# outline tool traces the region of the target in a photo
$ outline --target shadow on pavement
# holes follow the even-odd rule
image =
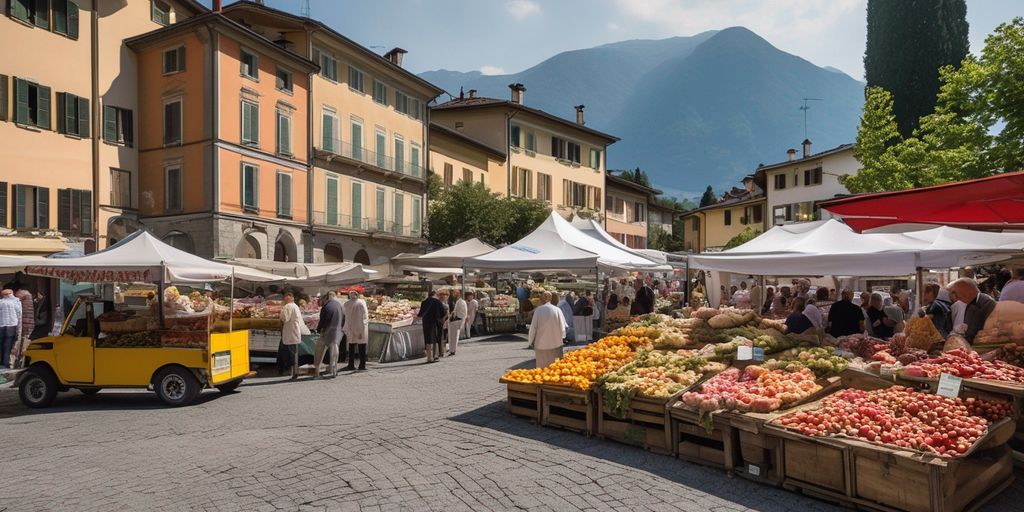
[[[75,389],[67,392],[59,392],[51,407],[35,409],[24,406],[18,398],[17,391],[5,391],[0,397],[0,418],[84,412],[89,411],[116,411],[168,409],[154,393],[141,390],[135,391],[104,390],[94,396],[85,395]],[[208,403],[218,399],[226,395],[214,390],[204,390],[193,403],[183,409]]]

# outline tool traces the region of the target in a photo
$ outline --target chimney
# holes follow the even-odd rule
[[[460,90],[459,99],[462,100],[465,98],[464,89],[464,87],[460,86]]]
[[[403,56],[408,52],[400,47],[396,47],[382,56],[397,66],[401,67],[402,65]]]
[[[526,87],[521,83],[514,83],[509,85],[509,87],[511,90],[511,102],[518,104],[523,104],[524,94],[526,91]]]
[[[795,149],[791,148],[787,150],[787,161],[791,161],[795,160],[795,156],[797,152]]]
[[[805,139],[802,144],[803,148],[803,158],[808,158],[811,154],[811,147],[812,143],[809,139]]]
[[[743,182],[745,192],[746,191],[752,193],[754,192],[754,177],[749,175],[744,177]]]
[[[580,104],[574,107],[576,111],[576,123],[581,126],[585,125],[584,116],[584,111],[585,105]]]
[[[221,0],[213,0],[212,7],[212,11],[215,12],[221,12]]]
[[[468,92],[468,98],[471,99],[475,99],[477,96],[477,90],[475,89],[470,89]]]

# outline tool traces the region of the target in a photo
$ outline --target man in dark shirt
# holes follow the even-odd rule
[[[952,324],[951,305],[948,292],[940,288],[938,284],[932,283],[925,285],[923,292],[923,301],[925,305],[921,310],[919,314],[930,318],[936,328],[943,337],[947,337],[952,330]]]
[[[806,305],[806,300],[802,298],[793,298],[794,310],[786,319],[785,324],[787,328],[787,333],[792,334],[801,334],[813,327],[813,324],[807,316],[802,313]]]
[[[964,336],[967,341],[973,343],[974,339],[978,332],[984,328],[985,321],[994,310],[997,302],[990,296],[980,292],[976,282],[970,278],[961,278],[950,284],[947,288],[950,292],[951,298],[967,304],[964,317],[964,323],[968,326]]]
[[[864,332],[865,328],[864,316],[861,309],[852,303],[853,295],[853,291],[845,287],[841,293],[841,299],[830,307],[828,314],[828,331],[832,336],[837,337],[846,336]]]
[[[441,330],[442,324],[445,314],[445,306],[435,295],[436,291],[430,290],[427,297],[421,304],[417,316],[422,320],[424,336],[426,357],[428,363],[436,361],[441,352],[440,341],[441,343]],[[434,352],[436,347],[437,353]]]
[[[634,288],[636,292],[634,300],[630,307],[630,315],[633,316],[647,314],[653,312],[655,303],[655,296],[653,290],[644,283],[642,279],[637,279],[634,283]]]

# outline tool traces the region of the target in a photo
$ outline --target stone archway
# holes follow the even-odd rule
[[[358,263],[365,265],[370,265],[370,259],[365,249],[360,249],[355,255],[353,262]]]
[[[278,236],[275,242],[273,256],[274,261],[285,262],[297,262],[297,249],[295,241],[288,232],[282,231]]]
[[[324,263],[332,263],[343,262],[343,250],[340,244],[331,243],[324,246]]]
[[[262,255],[259,243],[255,238],[250,235],[245,235],[236,247],[234,256],[237,258],[246,258],[261,259]]]
[[[194,243],[192,237],[185,233],[178,231],[173,231],[162,237],[164,242],[173,247],[188,253],[194,254]]]

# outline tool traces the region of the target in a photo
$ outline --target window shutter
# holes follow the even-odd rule
[[[71,189],[58,189],[58,230],[65,232],[70,231],[71,221]]]
[[[8,225],[7,221],[8,219],[8,183],[4,182],[0,182],[0,228],[6,228]]]
[[[67,0],[67,35],[72,39],[78,39],[79,35],[79,9],[75,1],[71,0]]]
[[[33,20],[35,25],[39,27],[49,29],[49,0],[34,0],[33,11]]]
[[[128,146],[132,146],[134,142],[134,136],[133,111],[129,110],[123,110],[121,113],[121,129],[124,141]]]
[[[81,212],[80,211],[81,221],[81,233],[84,235],[92,235],[92,198],[91,191],[79,190],[81,191],[77,191],[80,196]]]
[[[114,143],[118,142],[117,133],[117,111],[115,107],[104,105],[103,110],[103,139],[108,142]]]
[[[29,4],[31,0],[10,0],[9,5],[9,11],[11,16],[25,22],[30,22],[30,11]]]
[[[8,76],[6,75],[0,74],[0,121],[6,121],[8,117]]]
[[[36,227],[42,229],[49,229],[49,188],[43,187],[36,187]]]
[[[61,34],[67,34],[67,6],[68,0],[52,0],[52,14],[53,32]]]
[[[533,198],[533,180],[532,171],[525,171],[526,188],[525,197],[529,198]]]
[[[16,123],[24,124],[28,124],[29,119],[28,90],[28,83],[24,80],[14,77],[14,103],[15,107],[13,119]]]
[[[324,113],[322,119],[322,138],[323,136],[322,148],[327,151],[333,152],[333,116]]]
[[[291,175],[283,174],[282,177],[282,187],[283,191],[282,196],[283,213],[289,216],[291,215],[291,202],[292,198],[291,181]]]
[[[329,225],[337,225],[338,221],[338,181],[335,179],[327,179],[326,194],[326,223]]]
[[[14,196],[13,205],[12,224],[15,229],[26,227],[25,216],[25,196],[27,187],[23,185],[14,185],[13,190]]]
[[[66,93],[59,92],[56,93],[57,111],[57,131],[60,133],[67,133],[66,128],[68,124],[66,120],[67,111],[66,104]]]
[[[38,91],[37,96],[37,109],[38,121],[36,125],[37,127],[48,130],[51,128],[50,109],[51,99],[50,101],[51,88],[39,85],[41,86],[37,86]]]
[[[84,98],[77,98],[78,104],[78,135],[81,137],[86,138],[90,137],[90,119],[89,100]]]
[[[251,140],[258,143],[259,139],[259,109],[258,105],[250,105],[249,129],[251,136]]]
[[[57,117],[58,125],[58,131],[69,134],[78,134],[78,118],[76,117],[77,99],[74,95],[66,93],[57,93],[56,101],[58,108],[58,113]]]
[[[176,71],[185,71],[185,47],[181,46],[176,49],[176,54],[177,66]]]

